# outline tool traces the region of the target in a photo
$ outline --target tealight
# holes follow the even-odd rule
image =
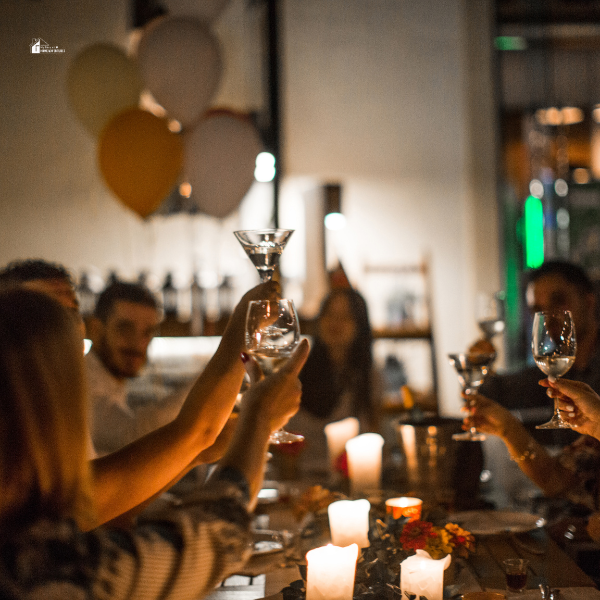
[[[408,517],[408,522],[416,521],[421,519],[422,509],[422,500],[417,498],[407,497],[400,497],[386,500],[386,513],[391,515],[393,519],[399,519],[403,517]]]

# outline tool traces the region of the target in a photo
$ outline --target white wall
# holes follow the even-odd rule
[[[307,187],[307,175],[317,184],[338,180],[343,186],[343,209],[349,222],[340,242],[341,259],[354,284],[364,283],[363,265],[396,265],[428,258],[432,269],[433,305],[441,402],[444,412],[456,414],[459,406],[456,377],[444,356],[449,352],[462,351],[476,336],[473,303],[476,291],[493,291],[499,287],[498,241],[494,183],[493,109],[490,68],[491,10],[488,2],[376,0],[286,0],[285,5],[285,164],[287,177]]]
[[[311,237],[298,211],[304,195],[326,181],[341,181],[348,227],[342,239],[342,258],[352,278],[360,279],[364,263],[390,264],[430,257],[442,409],[455,415],[459,407],[456,378],[445,361],[445,353],[463,349],[476,336],[472,305],[476,291],[498,289],[499,280],[490,52],[491,0],[284,0],[283,5],[284,167],[282,226],[299,224],[288,258],[298,257],[302,241]],[[253,219],[251,209],[222,223],[196,217],[143,222],[114,199],[101,182],[95,163],[95,140],[80,126],[66,102],[65,81],[68,65],[80,49],[98,40],[127,45],[127,5],[126,1],[4,0],[0,7],[0,47],[2,51],[0,163],[0,265],[16,258],[39,256],[65,263],[76,271],[92,267],[103,273],[114,267],[127,276],[146,268],[158,273],[173,269],[184,280],[198,261],[212,262],[216,252],[233,257],[237,251],[234,240],[215,248],[216,233],[235,229],[242,219]],[[220,35],[233,42],[228,81],[222,85],[218,101],[252,109],[260,102],[254,86],[262,74],[244,48],[255,41],[242,0],[233,0],[217,27]],[[29,44],[34,36],[65,49],[64,55],[29,55]]]

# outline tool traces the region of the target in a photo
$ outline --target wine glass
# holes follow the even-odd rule
[[[570,311],[558,311],[554,312],[535,312],[532,335],[532,350],[535,362],[540,370],[547,375],[550,381],[554,381],[568,371],[575,362],[576,352],[576,339],[574,322]],[[569,424],[562,419],[558,406],[558,399],[554,399],[554,413],[551,419],[546,423],[535,426],[539,429],[551,429],[570,428]]]
[[[245,346],[248,353],[258,362],[264,374],[268,375],[276,371],[288,360],[300,341],[300,333],[299,320],[292,300],[286,299],[277,300],[258,300],[250,302],[247,311],[245,334]],[[273,444],[278,444],[298,442],[304,440],[303,436],[287,432],[284,428],[272,433],[269,441]]]
[[[467,396],[476,393],[477,389],[482,385],[489,370],[491,365],[496,357],[495,353],[484,354],[484,353],[461,353],[448,355],[450,362],[456,371],[463,391]],[[486,435],[478,431],[475,426],[471,426],[468,431],[461,433],[453,434],[452,438],[456,440],[469,441],[481,441],[486,439]],[[469,409],[473,408],[473,401],[467,398],[466,402]]]
[[[235,231],[234,234],[257,270],[261,278],[261,282],[266,282],[271,280],[274,272],[279,263],[279,258],[294,230],[284,229],[265,229],[261,230],[245,230]]]
[[[476,317],[478,325],[482,332],[486,340],[491,340],[495,335],[504,331],[505,325],[505,292],[497,292],[493,294],[482,293],[477,296],[476,301]]]

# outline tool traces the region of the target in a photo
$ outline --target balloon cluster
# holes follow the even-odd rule
[[[221,219],[235,210],[252,183],[256,156],[263,149],[258,133],[248,118],[228,110],[209,110],[210,104],[220,82],[222,70],[220,47],[206,22],[192,17],[176,15],[155,19],[143,30],[135,59],[113,45],[100,43],[87,47],[76,56],[68,72],[68,94],[73,110],[87,130],[97,138],[99,167],[106,184],[123,203],[144,218],[156,211],[184,174],[192,187],[194,203],[201,212]],[[158,117],[140,107],[140,96],[145,88],[167,113]]]

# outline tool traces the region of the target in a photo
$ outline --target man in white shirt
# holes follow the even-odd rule
[[[115,451],[174,419],[177,415],[188,390],[159,399],[153,399],[132,405],[128,401],[128,380],[138,376],[146,363],[148,346],[158,330],[160,315],[158,302],[150,290],[141,284],[119,281],[110,284],[99,296],[93,317],[88,324],[88,332],[93,345],[86,358],[90,404],[90,424],[93,443],[96,451],[99,456]]]

